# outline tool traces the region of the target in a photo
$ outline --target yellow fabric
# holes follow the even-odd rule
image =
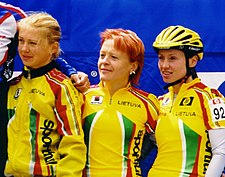
[[[225,110],[224,98],[219,92],[203,85],[198,78],[188,84],[183,84],[175,100],[173,100],[174,97],[172,87],[169,88],[169,93],[166,94],[159,98],[160,102],[160,113],[158,119],[156,130],[156,139],[158,146],[158,154],[154,163],[148,174],[149,177],[163,177],[167,176],[169,177],[190,176],[203,177],[207,169],[207,167],[212,157],[211,146],[209,141],[208,132],[209,129],[213,129],[225,127],[225,117],[221,117],[216,121],[214,113],[217,107],[221,107]]]
[[[140,90],[135,89],[129,85],[125,88],[119,90],[111,97],[108,91],[100,83],[99,86],[90,89],[86,95],[85,108],[83,113],[85,138],[88,150],[87,162],[86,167],[87,176],[96,177],[104,177],[141,176],[141,171],[138,159],[140,154],[143,138],[145,131],[145,124],[148,120],[153,129],[155,126],[155,122],[153,119],[157,118],[158,110],[158,103],[157,99],[154,95],[145,93],[144,95]]]
[[[82,176],[82,171],[85,165],[86,155],[86,147],[84,143],[81,121],[81,107],[83,103],[83,97],[73,86],[70,80],[64,75],[56,69],[53,69],[44,75],[30,79],[23,77],[20,82],[15,85],[10,86],[8,94],[8,113],[9,117],[8,132],[8,160],[6,165],[5,174],[7,175],[20,176],[29,176],[33,175],[62,177],[75,176],[77,177]]]

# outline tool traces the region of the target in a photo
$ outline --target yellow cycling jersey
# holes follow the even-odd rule
[[[146,93],[129,85],[125,88],[120,89],[111,96],[107,89],[105,89],[101,82],[100,84],[90,89],[86,94],[86,99],[83,114],[82,116],[85,139],[88,151],[86,167],[86,176],[97,177],[112,177],[141,176],[141,171],[139,163],[139,159],[141,152],[143,137],[146,129],[145,124],[147,121],[150,125],[153,132],[155,125],[155,120],[158,115],[158,103],[157,99],[154,95]]]
[[[53,61],[52,63],[36,70],[23,71],[23,74],[18,83],[10,86],[8,94],[8,113],[9,117],[8,130],[8,159],[5,170],[5,176],[22,176],[26,177],[31,176],[58,176],[56,177],[82,176],[82,171],[85,166],[86,154],[86,146],[85,146],[81,120],[81,107],[83,103],[83,97],[73,86],[69,78],[56,69]]]
[[[225,101],[223,96],[217,90],[209,88],[200,82],[200,79],[197,78],[190,83],[186,83],[182,85],[178,94],[174,100],[174,96],[172,87],[169,88],[169,92],[161,97],[159,97],[160,105],[160,113],[158,119],[156,130],[156,141],[158,145],[158,153],[155,161],[147,176],[152,177],[201,177],[205,176],[206,171],[212,156],[211,147],[208,134],[208,130],[212,129],[225,128]]]

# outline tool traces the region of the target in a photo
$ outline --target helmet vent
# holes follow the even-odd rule
[[[196,45],[199,45],[199,42],[194,42],[190,44]]]
[[[182,41],[184,41],[183,43],[184,44],[185,43],[189,43],[189,41],[185,41],[185,40],[191,39],[192,37],[192,35],[188,35],[178,40],[177,41],[177,42]]]
[[[177,37],[186,31],[184,30],[182,30],[174,36],[171,40],[175,39]],[[178,27],[173,30],[174,32]]]

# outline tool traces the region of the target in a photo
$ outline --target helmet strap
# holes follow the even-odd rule
[[[170,83],[169,83],[162,88],[165,90],[169,88],[167,87],[173,86],[179,83],[183,83],[186,82],[187,78],[188,78],[187,75],[185,77]]]

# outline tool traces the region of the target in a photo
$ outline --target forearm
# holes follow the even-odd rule
[[[69,77],[73,74],[77,74],[77,73],[76,69],[69,65],[64,59],[59,57],[59,58],[56,59],[57,69],[58,69],[62,72]]]
[[[210,130],[209,131],[209,135],[210,141],[212,148],[212,155],[213,155],[207,170],[205,177],[220,177],[224,168],[225,164],[225,129],[223,128],[224,129]]]

